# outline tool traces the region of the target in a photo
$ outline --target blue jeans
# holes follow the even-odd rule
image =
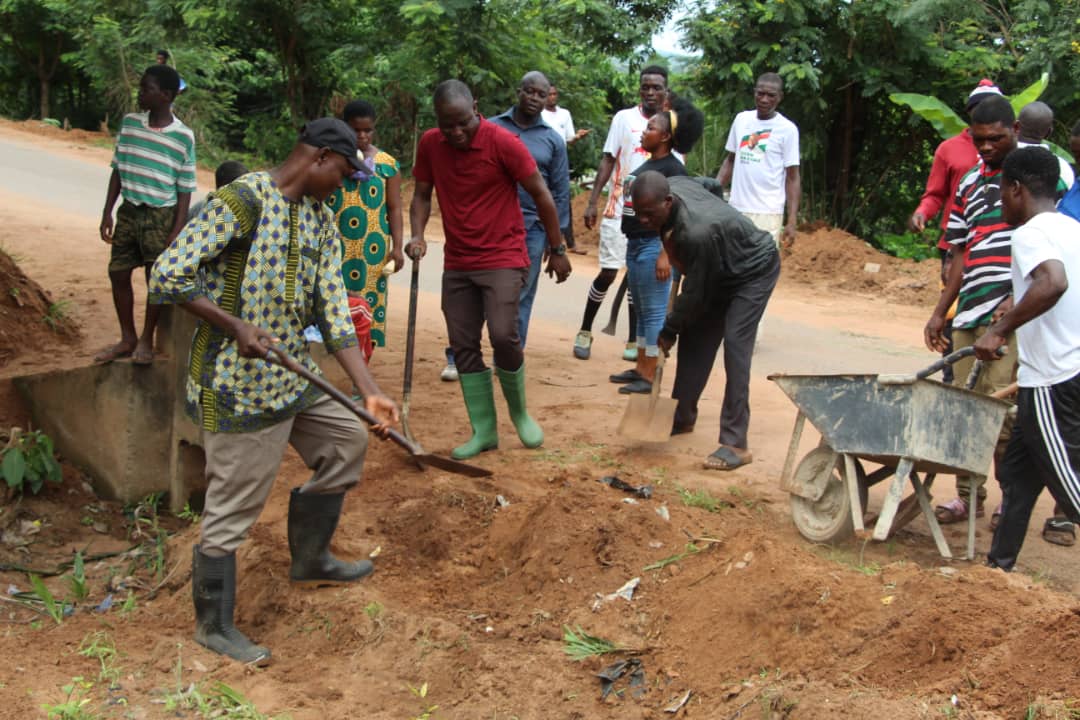
[[[530,262],[526,282],[519,295],[518,308],[518,330],[522,348],[524,349],[534,300],[537,292],[542,265],[544,251],[548,244],[546,231],[541,222],[537,221],[526,231],[526,246]]]
[[[657,339],[666,317],[667,303],[671,285],[671,279],[661,282],[656,279],[656,261],[663,249],[659,236],[641,238],[628,238],[626,260],[629,279],[629,288],[637,315],[637,343],[639,348],[643,348],[647,357],[658,357],[659,353]]]

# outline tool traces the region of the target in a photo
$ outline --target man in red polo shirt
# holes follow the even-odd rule
[[[412,257],[421,257],[427,252],[423,234],[431,212],[432,189],[438,193],[445,235],[442,308],[473,433],[469,441],[453,450],[452,457],[463,460],[499,445],[491,369],[485,366],[481,344],[482,328],[486,320],[500,384],[518,435],[526,447],[534,448],[543,444],[543,431],[526,411],[524,357],[518,332],[518,296],[528,277],[529,259],[525,242],[525,229],[517,191],[518,183],[533,197],[548,240],[546,272],[562,283],[572,271],[562,239],[556,206],[532,156],[518,137],[480,117],[468,86],[457,80],[446,80],[437,87],[433,98],[438,127],[427,131],[419,141],[413,173],[416,185],[410,211],[412,238],[405,251]]]

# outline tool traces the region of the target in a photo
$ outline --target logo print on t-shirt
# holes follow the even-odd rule
[[[762,129],[742,137],[740,144],[740,150],[745,148],[749,150],[760,150],[763,154],[766,150],[767,146],[764,141],[770,137],[771,133],[771,129]]]

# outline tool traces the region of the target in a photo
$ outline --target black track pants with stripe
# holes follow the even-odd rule
[[[1003,495],[1003,510],[1000,524],[994,534],[988,558],[989,564],[1007,570],[1012,570],[1022,546],[1035,503],[1043,489],[1047,488],[1066,516],[1075,523],[1080,522],[1080,374],[1050,387],[1020,388],[1017,399],[1018,415],[1003,460],[997,468]]]

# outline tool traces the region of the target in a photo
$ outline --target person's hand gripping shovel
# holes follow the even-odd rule
[[[312,372],[279,348],[272,346],[267,348],[266,361],[279,365],[310,382],[356,415],[367,424],[379,430],[379,435],[391,440],[409,453],[414,463],[422,470],[429,465],[445,471],[470,477],[484,477],[492,475],[492,471],[448,458],[428,453],[417,443],[407,438],[397,431],[384,425],[365,408],[358,405],[324,378]]]

